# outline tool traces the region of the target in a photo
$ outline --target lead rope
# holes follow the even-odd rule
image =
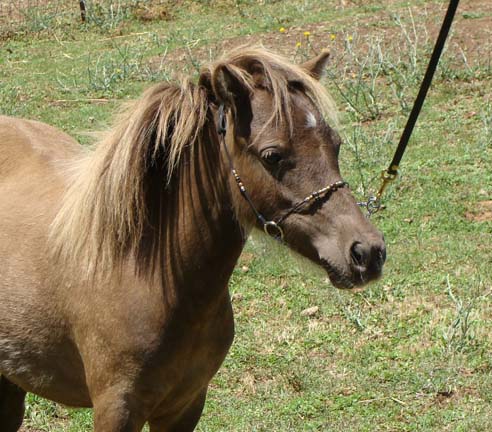
[[[367,201],[357,203],[367,210],[367,218],[377,212],[382,208],[381,199],[384,192],[390,183],[394,181],[397,177],[400,163],[409,141],[431,84],[448,35],[460,0],[450,0],[450,2],[438,37],[426,71],[419,91],[410,114],[393,158],[388,168],[381,173],[382,183],[377,193],[368,197]]]

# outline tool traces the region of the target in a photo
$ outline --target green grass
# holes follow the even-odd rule
[[[236,340],[224,364],[213,381],[198,431],[484,431],[492,428],[492,322],[492,220],[480,220],[480,202],[492,201],[492,78],[490,42],[479,54],[463,57],[455,37],[446,52],[402,165],[401,175],[385,196],[386,209],[373,218],[387,238],[388,260],[383,279],[359,293],[340,292],[329,286],[323,274],[256,234],[250,240],[229,284],[236,317]],[[348,2],[345,8],[326,7],[326,1],[224,1],[185,2],[170,11],[172,20],[142,23],[130,13],[113,21],[106,16],[85,26],[64,21],[44,29],[26,25],[21,34],[4,41],[0,51],[0,113],[38,119],[57,126],[86,142],[83,132],[104,128],[122,101],[135,97],[152,82],[175,77],[179,72],[194,75],[199,64],[219,51],[220,39],[250,36],[299,59],[320,46],[331,46],[335,57],[325,84],[337,100],[341,113],[341,132],[345,142],[341,154],[342,171],[359,196],[379,186],[378,174],[389,162],[412,103],[432,45],[428,32],[440,19],[445,1],[412,2],[411,16],[406,1]],[[91,431],[91,411],[67,409],[29,395],[25,427],[45,431]],[[491,15],[483,5],[473,12],[463,12],[454,32],[459,33],[461,22],[478,21]],[[320,309],[312,316],[305,316],[302,311],[316,305]],[[310,46],[301,33],[311,28]],[[279,33],[280,26],[287,29],[285,36]],[[295,47],[295,41],[302,41],[301,49]]]

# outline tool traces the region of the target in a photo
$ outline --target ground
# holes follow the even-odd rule
[[[388,259],[383,279],[359,293],[340,292],[329,286],[324,275],[257,235],[252,237],[232,277],[230,288],[236,317],[237,337],[224,365],[215,378],[197,431],[482,431],[491,430],[492,358],[492,269],[492,4],[487,0],[462,0],[443,59],[401,167],[401,175],[384,196],[386,209],[373,218],[386,235]],[[35,118],[54,124],[87,143],[86,131],[106,128],[114,110],[126,99],[136,97],[149,83],[185,74],[195,76],[201,65],[228,47],[259,42],[299,62],[325,47],[333,52],[326,82],[340,109],[341,157],[342,170],[359,197],[379,186],[378,174],[389,162],[421,80],[446,7],[446,1],[314,1],[205,0],[158,3],[158,7],[140,6],[120,15],[109,15],[102,9],[84,26],[76,22],[44,18],[23,22],[17,31],[5,33],[0,50],[0,113]],[[70,410],[30,395],[24,431],[91,431],[91,411]]]

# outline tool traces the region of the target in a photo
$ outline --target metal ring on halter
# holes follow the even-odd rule
[[[281,228],[276,222],[272,221],[268,221],[264,223],[263,228],[265,233],[270,236],[279,241],[283,241],[284,235],[283,231]]]
[[[369,215],[371,215],[378,212],[381,208],[381,202],[379,198],[375,196],[371,196],[368,198],[367,207],[366,205]]]
[[[367,212],[367,213],[366,217],[369,218],[374,214],[381,210],[382,206],[380,199],[376,196],[372,195],[368,197],[367,201],[357,202],[358,207],[364,207]]]

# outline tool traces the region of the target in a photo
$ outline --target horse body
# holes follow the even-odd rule
[[[109,387],[114,391],[110,380],[114,380],[124,393],[130,392],[149,405],[145,408],[149,415],[155,410],[160,418],[168,411],[179,411],[196,395],[202,394],[208,383],[219,367],[232,341],[233,328],[232,311],[226,287],[228,277],[242,248],[243,239],[229,213],[224,220],[209,221],[211,217],[195,204],[197,213],[193,216],[220,226],[222,240],[209,234],[217,229],[206,229],[208,239],[199,232],[204,223],[187,228],[186,238],[180,238],[181,229],[173,230],[164,243],[175,255],[179,250],[194,256],[179,255],[179,270],[171,271],[175,265],[168,262],[165,287],[158,280],[149,283],[125,267],[116,284],[109,280],[98,284],[83,283],[60,272],[49,258],[48,232],[66,187],[66,165],[83,155],[82,149],[61,133],[33,122],[4,118],[0,123],[2,137],[9,137],[13,130],[21,130],[15,145],[10,146],[8,139],[2,143],[9,151],[3,154],[3,166],[16,166],[14,170],[2,169],[5,175],[1,182],[2,206],[1,232],[5,235],[1,245],[2,267],[0,315],[0,369],[4,375],[23,389],[67,405],[90,407],[102,391]],[[200,175],[196,173],[183,177],[181,189],[191,191],[185,180]],[[185,244],[186,240],[200,246],[200,252]],[[59,144],[65,141],[72,147],[69,151]],[[183,286],[181,290],[172,293],[174,286]],[[203,178],[202,189],[211,180]],[[35,137],[35,146],[31,145],[30,137]],[[154,388],[154,394],[149,394],[148,388]],[[187,202],[184,208],[194,207]]]
[[[328,190],[326,196],[316,198],[315,205],[292,212],[282,222],[287,245],[325,268],[334,285],[350,288],[379,277],[384,260],[384,245],[380,235],[362,215],[349,191],[321,187],[340,180],[337,161],[338,139],[322,115],[323,90],[316,81],[329,56],[324,53],[300,69],[261,49],[235,51],[228,60],[202,72],[198,86],[185,81],[180,87],[162,83],[152,88],[122,117],[112,132],[89,153],[64,133],[36,122],[0,117],[0,422],[3,432],[17,431],[22,421],[24,395],[29,391],[70,406],[93,407],[95,432],[137,432],[148,422],[151,432],[192,432],[201,414],[208,384],[220,366],[233,340],[234,324],[227,284],[255,218],[237,187],[243,184],[224,161],[224,145],[228,148],[258,210],[278,219],[300,198],[315,190]],[[221,143],[216,127],[219,103],[227,106],[228,131]]]

